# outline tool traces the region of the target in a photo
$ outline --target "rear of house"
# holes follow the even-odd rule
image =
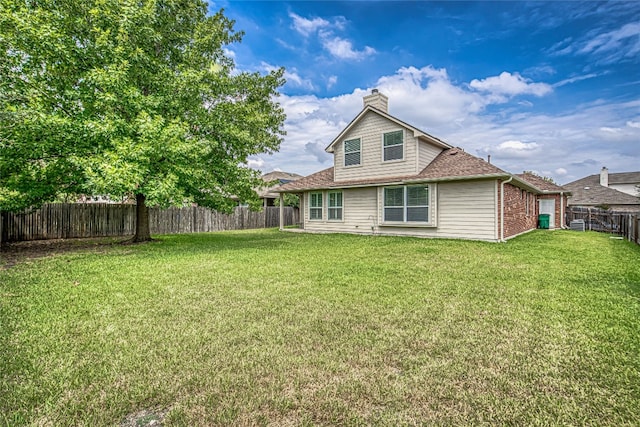
[[[561,227],[566,198],[564,190],[533,175],[512,175],[483,160],[426,133],[388,114],[386,96],[374,90],[372,94],[364,97],[364,108],[354,119],[325,149],[334,156],[334,166],[280,187],[275,191],[282,193],[295,193],[301,196],[301,226],[307,232],[336,232],[502,241],[536,228],[538,212],[553,211],[552,227]]]

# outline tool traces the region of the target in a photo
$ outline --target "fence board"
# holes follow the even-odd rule
[[[104,203],[86,204],[73,204],[56,203],[44,205],[38,209],[14,213],[4,212],[0,213],[0,242],[8,242],[64,238],[125,236],[135,233],[136,206],[129,204],[108,204]],[[172,207],[165,209],[149,208],[150,230],[152,234],[172,234],[262,228],[279,226],[279,207],[267,207],[259,212],[253,212],[245,207],[237,207],[232,214],[226,214],[205,208],[193,206],[180,208]],[[286,206],[284,213],[284,225],[296,225],[299,220],[299,209]]]
[[[566,213],[566,224],[569,225],[571,221],[578,219],[584,220],[585,224],[585,229],[588,230],[617,234],[636,244],[640,244],[640,216],[636,213],[612,211],[594,208],[570,207]]]

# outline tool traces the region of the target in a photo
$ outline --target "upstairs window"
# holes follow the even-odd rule
[[[309,218],[312,220],[322,220],[323,202],[323,193],[311,193],[309,203]]]
[[[408,186],[384,188],[384,222],[416,222],[427,223],[429,220],[429,187],[424,185]]]
[[[343,194],[340,190],[336,192],[328,192],[328,220],[342,220],[343,208]]]
[[[361,164],[361,143],[360,139],[353,139],[344,141],[344,166],[353,166]]]
[[[383,134],[383,161],[399,160],[403,160],[403,130],[391,132]]]

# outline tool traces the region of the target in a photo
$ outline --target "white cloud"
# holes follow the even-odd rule
[[[625,24],[622,28],[601,34],[589,41],[578,53],[601,53],[615,51],[622,51],[620,55],[627,56],[633,56],[640,51],[640,22]]]
[[[290,70],[285,68],[284,76],[287,85],[303,88],[310,90],[316,89],[310,79],[304,79],[298,74],[297,69],[294,68]],[[269,72],[277,70],[279,68],[265,62],[261,62],[261,68],[266,71]]]
[[[332,76],[330,76],[327,80],[327,86],[326,84],[327,89],[329,89],[333,87],[338,81],[338,77],[334,75]]]
[[[559,176],[563,176],[567,175],[568,171],[564,168],[560,167],[561,168],[558,168],[554,171],[555,175]]]
[[[256,158],[249,158],[247,164],[247,166],[254,169],[258,169],[262,168],[263,165],[264,167],[265,162],[262,158],[258,157]]]
[[[321,36],[323,47],[329,51],[333,56],[339,59],[361,60],[376,53],[375,49],[367,46],[362,50],[355,50],[351,41],[323,32]]]
[[[592,78],[599,76],[603,74],[590,73],[585,75],[568,78],[560,81],[552,85],[555,89],[555,87],[560,87],[565,85]]]
[[[304,36],[307,37],[313,33],[317,32],[320,29],[331,26],[330,22],[324,19],[317,17],[318,18],[308,19],[304,18],[292,12],[288,15],[294,20],[292,25],[295,30]]]
[[[604,127],[600,127],[600,131],[613,134],[618,134],[620,133],[622,129],[618,128]]]
[[[632,128],[636,128],[640,129],[640,122],[628,121],[626,123],[627,126]]]
[[[477,153],[482,156],[490,154],[495,158],[497,156],[502,159],[527,158],[539,151],[540,146],[538,143],[532,142],[527,143],[517,140],[506,140],[494,146],[486,146],[478,150]]]
[[[284,77],[288,83],[294,86],[304,88],[311,90],[314,90],[314,87],[310,79],[303,79],[295,70],[291,71],[285,70]]]
[[[348,20],[341,16],[335,17],[330,21],[317,17],[312,19],[308,19],[292,12],[288,14],[292,21],[292,28],[305,37],[317,34],[320,42],[324,49],[328,51],[333,57],[343,60],[361,60],[376,53],[374,48],[367,46],[360,50],[355,48],[352,41],[336,34],[336,31],[341,31],[345,29]]]
[[[524,94],[531,94],[540,97],[552,92],[552,87],[545,83],[534,83],[517,73],[512,74],[508,72],[503,72],[498,76],[494,76],[481,80],[475,79],[470,82],[469,86],[474,89],[500,96],[514,96]]]
[[[404,67],[398,70],[394,75],[381,77],[378,81],[376,87],[389,97],[390,106],[398,117],[402,117],[410,123],[427,127],[449,123],[461,123],[468,117],[484,109],[491,102],[480,94],[474,93],[452,83],[449,78],[446,69],[437,69],[431,66],[421,68],[411,67]]]

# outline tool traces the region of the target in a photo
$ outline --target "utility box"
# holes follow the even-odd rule
[[[570,223],[570,229],[576,231],[585,231],[585,223],[583,219],[579,219],[575,220],[572,220]]]
[[[538,219],[538,228],[543,229],[549,229],[550,215],[551,214],[539,214]]]

